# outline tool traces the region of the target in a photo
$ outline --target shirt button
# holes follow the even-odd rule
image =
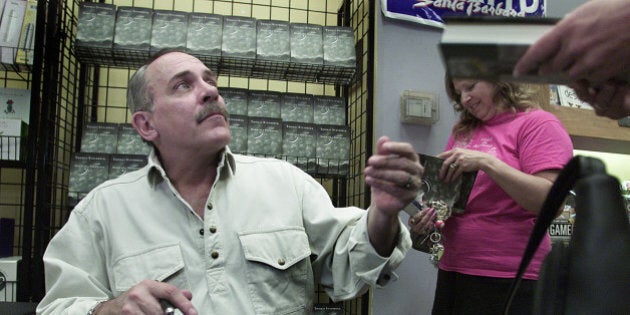
[[[203,236],[204,234],[204,229],[203,228],[199,230],[199,234]]]
[[[212,210],[213,208],[213,207],[212,203],[208,203],[207,206],[207,208],[208,210]]]
[[[219,257],[219,253],[216,251],[212,251],[211,253],[211,257],[215,259]]]
[[[285,265],[285,260],[281,258],[279,259],[278,260],[278,264],[281,266]]]
[[[216,233],[217,229],[217,228],[213,226],[209,228],[209,231],[212,233]]]

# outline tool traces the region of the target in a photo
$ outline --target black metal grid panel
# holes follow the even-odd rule
[[[350,174],[348,180],[347,203],[366,208],[370,202],[370,191],[365,184],[362,174],[369,156],[372,152],[373,136],[373,111],[374,39],[374,1],[364,0],[347,0],[346,5],[347,14],[350,18],[350,26],[355,30],[357,69],[354,81],[348,86],[346,98],[348,103],[347,118],[351,131]]]
[[[55,90],[58,85],[49,83],[58,81],[50,79],[58,67],[57,53],[50,56],[44,52],[50,49],[55,50],[57,39],[53,40],[52,35],[57,33],[55,27],[49,27],[56,24],[57,4],[52,1],[37,1],[37,8],[34,57],[33,65],[9,65],[3,64],[0,68],[1,86],[12,88],[25,88],[31,90],[28,135],[21,139],[24,150],[19,161],[0,161],[0,210],[4,216],[16,219],[13,254],[22,257],[22,261],[18,268],[17,294],[14,298],[18,301],[31,301],[31,289],[33,280],[38,279],[37,272],[33,272],[33,262],[38,260],[35,253],[38,242],[33,240],[37,230],[35,216],[36,208],[45,208],[51,205],[48,199],[38,203],[36,199],[50,194],[51,185],[49,168],[53,163],[48,154],[42,155],[49,143],[41,140],[41,134],[48,134],[46,127],[50,125],[46,115],[48,111],[44,110],[54,101],[56,93],[47,93]]]

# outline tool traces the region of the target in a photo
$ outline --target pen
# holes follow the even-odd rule
[[[160,303],[165,315],[174,315],[175,313],[176,308],[167,300],[165,299],[160,299]]]

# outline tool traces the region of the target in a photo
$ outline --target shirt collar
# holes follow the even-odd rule
[[[148,159],[148,181],[153,187],[168,177],[161,163],[155,148],[153,148],[149,154]],[[227,146],[220,154],[220,159],[218,165],[218,169],[217,174],[219,174],[219,179],[231,177],[236,173],[236,164],[234,155]]]

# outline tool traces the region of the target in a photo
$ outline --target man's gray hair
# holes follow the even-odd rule
[[[146,75],[146,70],[149,64],[145,64],[137,70],[131,78],[128,84],[127,93],[127,105],[130,111],[133,113],[140,111],[151,111],[153,107],[152,100],[151,96],[147,88]]]

